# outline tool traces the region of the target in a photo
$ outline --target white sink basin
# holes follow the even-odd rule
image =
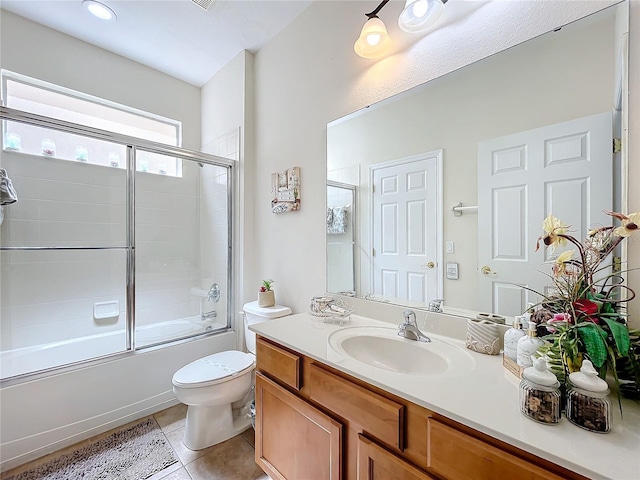
[[[332,333],[328,338],[329,346],[342,357],[349,358],[365,364],[385,370],[409,375],[430,376],[458,374],[472,369],[474,364],[472,356],[462,348],[441,340],[433,338],[431,342],[427,343],[407,339],[397,335],[398,329],[389,327],[364,326],[347,327]]]

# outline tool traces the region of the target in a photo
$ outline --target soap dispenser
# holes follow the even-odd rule
[[[543,340],[537,337],[536,328],[536,324],[533,322],[528,322],[527,334],[518,340],[517,346],[516,359],[518,365],[524,368],[531,367],[533,364],[531,357],[537,351],[540,346],[544,344]]]
[[[514,361],[517,361],[517,346],[518,342],[522,337],[526,336],[526,332],[522,329],[522,322],[525,318],[521,316],[516,316],[514,320],[512,328],[506,331],[504,335],[504,355]]]

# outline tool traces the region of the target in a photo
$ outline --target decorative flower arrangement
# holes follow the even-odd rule
[[[618,273],[610,273],[610,265],[603,265],[604,261],[624,239],[632,235],[640,234],[640,212],[627,215],[615,212],[605,212],[621,222],[619,227],[609,226],[592,229],[582,243],[567,233],[569,227],[550,214],[543,223],[544,234],[537,239],[536,251],[542,242],[546,249],[569,245],[576,248],[560,252],[553,264],[551,278],[554,286],[547,295],[537,294],[545,297],[530,319],[538,324],[538,334],[547,341],[537,353],[545,357],[552,371],[563,384],[570,373],[579,369],[584,358],[588,358],[599,371],[599,375],[604,378],[609,371],[618,385],[622,395],[640,399],[640,331],[628,330],[626,315],[626,303],[635,298],[635,292],[623,283],[623,277]]]

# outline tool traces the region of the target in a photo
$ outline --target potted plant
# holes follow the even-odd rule
[[[276,282],[271,279],[264,279],[258,293],[258,303],[259,307],[271,307],[275,305],[275,297],[274,292],[272,289],[272,285]]]
[[[625,284],[620,272],[610,273],[604,261],[625,238],[640,233],[640,212],[626,215],[615,212],[605,212],[621,222],[620,227],[607,226],[591,230],[583,243],[567,233],[569,227],[550,215],[543,223],[545,233],[537,240],[547,248],[568,245],[574,248],[561,252],[553,262],[552,275],[553,287],[532,317],[547,342],[537,353],[545,357],[553,373],[564,383],[570,373],[579,369],[583,359],[589,359],[603,378],[610,372],[621,394],[634,398],[640,398],[640,332],[629,329],[627,325],[626,303],[635,297],[635,292]]]

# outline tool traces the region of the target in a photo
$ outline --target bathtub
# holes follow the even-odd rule
[[[124,329],[61,341],[14,349],[0,352],[0,378],[4,379],[23,374],[35,372],[124,351],[126,338]],[[215,322],[203,322],[198,316],[183,319],[168,321],[136,328],[136,348],[142,348],[172,340],[176,340],[209,332],[216,332],[227,329],[226,325]]]

